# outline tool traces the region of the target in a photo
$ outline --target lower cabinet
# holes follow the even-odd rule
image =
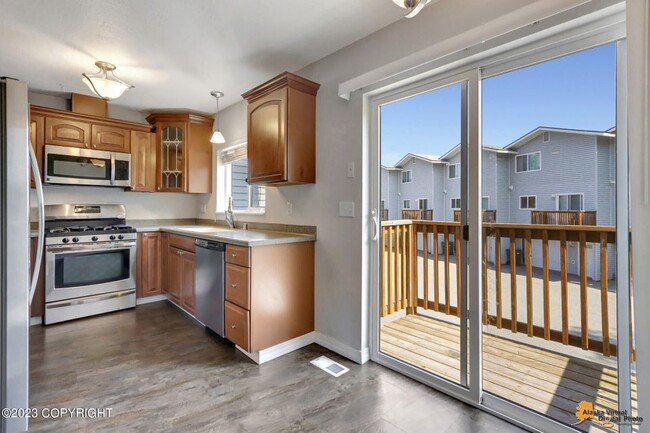
[[[166,287],[166,292],[170,300],[177,304],[190,313],[194,315],[195,309],[195,253],[188,250],[193,249],[194,242],[193,238],[169,235],[168,239],[166,272],[167,276]]]
[[[225,257],[225,337],[248,352],[257,352],[314,331],[314,242],[303,242],[289,244],[247,247],[227,245]]]
[[[161,250],[162,234],[159,232],[145,232],[138,234],[137,243],[136,287],[137,297],[141,298],[151,296],[162,294],[162,248]]]

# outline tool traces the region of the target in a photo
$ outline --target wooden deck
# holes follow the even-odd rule
[[[573,424],[577,421],[575,414],[578,403],[582,401],[592,401],[596,409],[617,409],[617,376],[616,371],[585,360],[559,354],[495,336],[484,334],[483,343],[483,387],[487,391],[567,424]],[[412,314],[382,326],[380,348],[382,352],[455,382],[459,381],[460,358],[459,354],[460,328],[453,324],[423,316]],[[581,430],[591,432],[617,431],[616,427],[607,429],[587,421],[575,427]],[[636,379],[632,378],[633,408],[636,412]]]

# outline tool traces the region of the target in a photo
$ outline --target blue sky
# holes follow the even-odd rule
[[[504,146],[539,126],[584,129],[605,130],[615,125],[615,44],[610,44],[483,80],[483,144]],[[383,165],[393,165],[407,152],[441,155],[460,141],[460,85],[456,84],[383,106],[381,110],[381,159]]]

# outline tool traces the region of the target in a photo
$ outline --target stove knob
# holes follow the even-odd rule
[[[96,236],[92,236],[91,240],[95,242],[98,241],[98,237]]]
[[[79,242],[79,238],[77,237],[75,237],[71,240],[76,243],[77,242]]]
[[[68,238],[64,238],[62,239],[63,243],[68,243],[69,241],[69,239]]]
[[[111,240],[115,240],[116,239],[115,235],[110,235],[109,239]]]
[[[118,239],[121,240],[125,239],[124,238],[124,235],[120,234],[119,236],[118,234]]]

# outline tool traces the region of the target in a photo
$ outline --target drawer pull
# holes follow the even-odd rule
[[[232,326],[231,324],[231,329],[235,329],[236,327],[237,326],[233,324]]]
[[[232,253],[231,256],[232,258],[236,258],[238,256],[234,253]]]
[[[231,284],[231,288],[235,289],[236,287],[237,289],[237,284]]]

